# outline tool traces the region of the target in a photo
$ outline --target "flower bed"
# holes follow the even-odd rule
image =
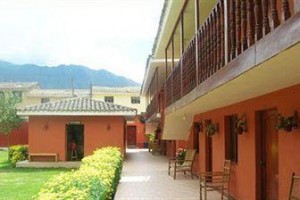
[[[113,199],[120,177],[122,168],[122,156],[119,148],[111,147],[106,147],[99,150],[95,151],[93,155],[85,157],[82,161],[82,164],[79,169],[67,173],[63,173],[59,175],[54,177],[46,183],[39,193],[36,199],[47,200],[54,200],[58,199],[62,200],[69,199],[86,200],[84,199],[95,200],[100,200]]]

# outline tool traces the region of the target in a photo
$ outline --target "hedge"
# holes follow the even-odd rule
[[[64,200],[68,199],[85,200],[87,199],[92,200],[102,200],[113,199],[120,178],[122,167],[122,155],[119,148],[113,147],[105,147],[94,152],[93,155],[85,157],[82,161],[82,163],[79,169],[68,172],[55,176],[46,183],[38,194],[37,199],[46,200]]]
[[[9,149],[8,156],[9,154],[9,161],[11,165],[15,167],[17,162],[25,160],[27,160],[28,156],[28,145],[14,145],[16,146],[11,146]]]

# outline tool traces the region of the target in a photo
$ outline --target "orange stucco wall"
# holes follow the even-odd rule
[[[10,134],[10,146],[15,145],[23,145],[28,144],[28,122],[23,122],[17,129],[13,130]],[[2,134],[0,134],[0,147],[7,147],[7,136]]]
[[[238,135],[238,163],[233,164],[231,178],[230,191],[236,198],[244,200],[252,199],[256,199],[256,157],[255,150],[256,140],[255,121],[255,112],[275,108],[277,108],[278,112],[285,116],[291,116],[295,110],[300,114],[300,84],[292,87],[280,90],[275,92],[242,102],[204,113],[199,114],[194,117],[195,122],[202,122],[207,119],[211,119],[213,123],[219,123],[219,134],[212,136],[213,153],[213,170],[216,171],[222,170],[225,157],[224,121],[224,117],[228,115],[241,114],[245,113],[247,117],[248,128],[248,132],[242,135]],[[296,172],[296,174],[300,175],[300,158],[299,154],[300,138],[300,129],[298,128],[289,133],[282,131],[278,131],[279,149],[279,199],[287,199],[290,183],[290,177],[292,172]],[[200,150],[199,165],[201,171],[205,171],[205,135],[202,130],[199,138],[200,142],[199,146]]]
[[[58,158],[61,162],[66,160],[66,125],[73,121],[80,122],[84,125],[84,155],[86,156],[92,154],[92,152],[98,148],[106,146],[115,146],[119,147],[124,151],[124,133],[125,121],[123,117],[119,116],[89,116],[85,117],[57,116],[33,116],[29,118],[29,153],[58,153]]]

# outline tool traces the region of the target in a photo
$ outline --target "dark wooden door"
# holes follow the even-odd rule
[[[127,126],[127,145],[130,146],[136,146],[136,126]]]
[[[279,171],[278,166],[278,134],[276,128],[277,117],[276,116],[276,109],[259,112],[259,118],[258,123],[259,128],[258,147],[258,158],[257,162],[259,176],[257,176],[259,182],[259,186],[258,191],[260,191],[260,194],[258,194],[258,199],[265,200],[278,200],[278,183],[279,185],[278,176]]]
[[[206,136],[206,172],[211,172],[212,170],[212,138],[210,136]]]

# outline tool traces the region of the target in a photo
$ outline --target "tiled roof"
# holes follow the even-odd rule
[[[31,91],[30,91],[28,95],[28,96],[33,97],[56,97],[71,98],[73,97],[72,90],[68,89],[35,89]],[[89,97],[90,95],[90,90],[88,89],[74,89],[74,95],[77,97]]]
[[[89,98],[82,97],[80,98],[76,98],[68,99],[57,101],[45,103],[36,105],[28,106],[18,109],[18,114],[21,115],[67,115],[65,116],[72,115],[116,115],[132,115],[136,113],[136,109],[114,104],[96,100]]]
[[[35,88],[39,88],[39,86],[38,82],[0,82],[0,90],[24,90],[29,89],[34,87]]]
[[[100,93],[139,93],[141,88],[142,87],[105,87],[93,86],[93,92],[95,93],[99,92]]]

